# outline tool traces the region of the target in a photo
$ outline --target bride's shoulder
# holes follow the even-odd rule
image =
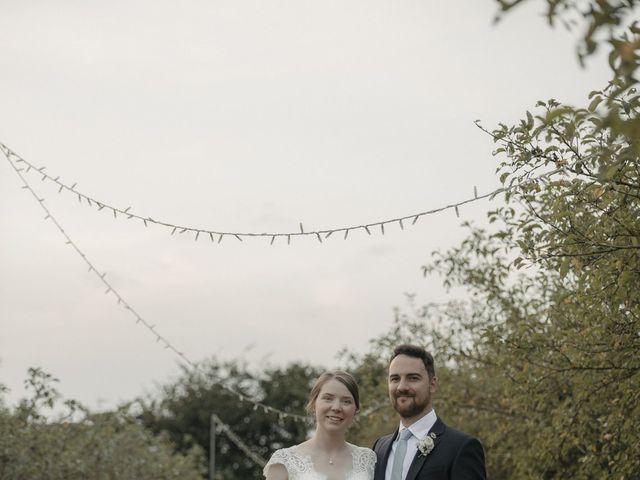
[[[299,445],[295,445],[293,446],[276,450],[271,456],[265,467],[265,472],[268,466],[279,464],[284,465],[288,472],[303,470],[308,462],[308,460],[304,453],[299,450]]]
[[[298,450],[298,445],[293,446],[279,449],[274,451],[268,463],[282,463],[281,460],[287,460],[294,457],[299,457],[300,453]]]
[[[375,452],[369,448],[357,446],[358,445],[349,444],[352,450],[353,454],[357,461],[367,464],[371,463],[375,464],[377,458]]]
[[[368,454],[373,453],[375,456],[375,452],[371,449],[367,447],[363,447],[348,443],[349,447],[355,452],[358,452],[362,454]]]
[[[292,454],[292,448],[294,447],[286,447],[288,448],[283,448],[275,450],[272,455],[271,458],[279,458],[288,456]]]

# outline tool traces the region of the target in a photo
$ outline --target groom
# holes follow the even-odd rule
[[[432,405],[431,396],[437,389],[433,357],[423,348],[413,345],[399,345],[394,350],[389,366],[388,386],[390,399],[394,408],[400,415],[400,426],[394,433],[379,438],[375,443],[373,448],[377,456],[374,480],[486,480],[484,452],[481,443],[471,436],[446,425],[437,417]]]

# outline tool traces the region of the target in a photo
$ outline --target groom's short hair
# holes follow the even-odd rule
[[[391,357],[389,363],[398,355],[404,355],[415,358],[418,358],[422,360],[430,379],[435,378],[435,369],[433,356],[423,348],[419,346],[410,344],[402,344],[395,347]]]

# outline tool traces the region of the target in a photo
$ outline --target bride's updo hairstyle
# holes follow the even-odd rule
[[[337,370],[322,373],[315,382],[310,392],[307,403],[305,408],[306,412],[312,415],[315,413],[315,403],[323,386],[330,380],[337,380],[345,386],[353,397],[356,408],[356,412],[360,411],[359,389],[355,378],[347,372]]]

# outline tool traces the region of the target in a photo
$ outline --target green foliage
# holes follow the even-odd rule
[[[528,112],[517,126],[503,126],[491,132],[498,146],[496,154],[507,156],[497,170],[508,191],[505,195],[506,205],[488,213],[498,231],[490,232],[469,226],[470,233],[460,246],[435,256],[424,272],[442,274],[446,286],[466,286],[471,298],[462,308],[456,303],[439,312],[441,347],[437,352],[455,367],[447,372],[447,382],[454,381],[457,391],[447,390],[447,404],[470,406],[471,410],[453,412],[455,416],[468,416],[487,447],[492,478],[622,478],[640,477],[638,422],[640,415],[640,362],[636,353],[640,347],[640,163],[636,132],[602,126],[610,108],[616,108],[623,119],[636,122],[640,108],[633,88],[601,107],[593,100],[610,97],[610,88],[591,94],[592,104],[587,109],[576,109],[553,100],[539,102],[536,114]],[[550,170],[559,170],[554,176],[532,181],[533,177]]]
[[[638,102],[632,99],[636,92],[630,92],[638,83],[637,75],[640,57],[640,25],[638,21],[640,14],[640,2],[636,0],[544,0],[548,22],[553,26],[559,22],[569,29],[581,28],[583,32],[577,44],[577,53],[581,64],[601,47],[608,48],[608,62],[613,74],[607,95],[595,98],[588,109],[595,109],[603,100],[608,108],[608,114],[602,118],[599,127],[607,129],[614,135],[622,134],[628,138],[637,138],[640,131],[640,118],[623,118],[625,112],[617,101],[622,95],[627,94],[626,103]],[[496,18],[497,21],[514,8],[524,3],[525,0],[496,0],[500,8],[500,12]]]
[[[184,370],[182,376],[174,382],[161,388],[159,397],[140,400],[141,413],[139,417],[144,424],[154,432],[168,434],[180,451],[187,451],[196,444],[209,454],[211,414],[216,414],[255,453],[266,459],[275,449],[296,444],[306,439],[310,424],[289,419],[280,419],[272,413],[266,413],[261,409],[255,409],[252,403],[239,401],[238,396],[220,387],[222,383],[267,405],[289,413],[302,414],[312,382],[321,372],[316,368],[304,365],[292,364],[284,368],[267,369],[259,374],[251,373],[243,364],[236,362],[219,363],[213,360],[201,364],[198,369]],[[221,432],[216,436],[216,479],[262,479],[262,468],[254,463],[228,436]]]
[[[496,172],[505,187],[505,205],[488,213],[491,231],[467,225],[469,235],[459,246],[435,254],[423,273],[441,275],[444,287],[468,292],[466,300],[410,309],[409,315],[399,315],[391,332],[372,341],[370,354],[352,358],[353,366],[363,373],[370,402],[386,402],[384,387],[368,385],[384,368],[391,345],[407,339],[424,345],[435,354],[440,387],[434,402],[437,413],[450,423],[478,436],[486,446],[489,475],[495,479],[623,479],[640,478],[640,438],[638,434],[640,409],[640,234],[640,98],[634,85],[640,44],[635,23],[623,33],[623,23],[631,17],[636,2],[547,0],[548,16],[551,23],[584,8],[576,20],[589,24],[578,53],[582,58],[594,52],[602,32],[608,32],[614,78],[604,90],[591,92],[587,108],[575,108],[552,99],[540,103],[514,126],[501,125],[490,133],[496,142],[495,154],[504,158]],[[396,421],[387,409],[380,409],[367,419],[374,431],[365,426],[354,432],[367,443],[381,426],[392,429]],[[499,1],[505,12],[523,1]]]
[[[39,369],[30,369],[30,375],[26,383],[33,392],[31,397],[23,400],[13,411],[5,407],[0,410],[0,478],[7,480],[41,479],[58,480],[186,479],[197,480],[202,478],[200,467],[202,455],[198,448],[191,449],[184,455],[174,453],[172,446],[165,436],[155,437],[136,422],[125,406],[113,412],[95,414],[73,401],[62,402],[59,394],[50,384],[56,380]],[[46,413],[52,409],[64,409],[65,413],[55,420],[48,420]]]
[[[637,68],[637,53],[640,48],[640,40],[637,36],[640,32],[637,22],[638,6],[639,2],[635,0],[615,0],[611,1],[593,0],[543,0],[546,5],[546,16],[550,25],[554,26],[559,23],[569,30],[579,27],[583,28],[583,33],[577,45],[577,51],[581,64],[589,56],[595,53],[600,45],[604,43],[610,48],[609,61],[615,76],[631,81]],[[526,0],[496,0],[501,10],[495,20],[501,20],[505,13],[522,4]]]

